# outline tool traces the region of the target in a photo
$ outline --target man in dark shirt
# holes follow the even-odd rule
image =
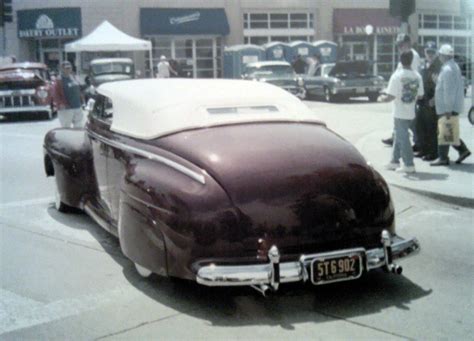
[[[68,61],[62,62],[61,76],[56,80],[54,92],[55,101],[58,107],[58,117],[62,127],[81,127],[83,123],[82,100],[82,96],[79,82],[72,72],[72,64]]]
[[[297,55],[295,59],[292,64],[292,66],[296,74],[303,74],[305,73],[306,63],[303,59],[301,55]]]
[[[417,102],[416,123],[416,129],[420,151],[415,155],[421,157],[426,161],[432,161],[436,159],[438,146],[437,141],[437,118],[434,101],[436,83],[435,83],[442,65],[436,54],[437,50],[436,44],[431,41],[426,43],[424,51],[425,55],[425,60],[421,70],[421,74],[425,91],[423,98]]]

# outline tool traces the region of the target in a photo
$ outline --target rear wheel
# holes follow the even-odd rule
[[[474,106],[472,106],[468,114],[468,119],[473,126],[474,124]]]
[[[370,93],[369,95],[368,93],[368,98],[370,102],[376,102],[379,96],[379,94],[377,93]]]
[[[334,102],[335,99],[333,94],[331,92],[329,88],[327,87],[325,87],[324,90],[324,97],[327,103],[328,102]]]

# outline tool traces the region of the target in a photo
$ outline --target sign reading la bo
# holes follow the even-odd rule
[[[377,26],[370,30],[369,29],[370,33],[368,32],[367,27],[372,25],[369,25],[365,26],[344,26],[343,29],[343,33],[346,34],[359,34],[357,35],[364,34],[372,34],[372,33],[380,35],[395,35],[399,33],[400,29],[398,26]]]
[[[18,11],[18,38],[51,38],[74,37],[81,37],[81,24],[80,9],[45,9],[43,10],[30,10]]]

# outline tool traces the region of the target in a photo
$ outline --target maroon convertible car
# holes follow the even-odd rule
[[[351,144],[330,130],[296,97],[273,85],[243,80],[203,80],[159,79],[155,80],[135,80],[104,84],[98,88],[98,96],[85,129],[54,129],[45,136],[44,146],[46,175],[55,176],[57,188],[56,208],[62,212],[71,207],[82,209],[105,229],[119,238],[122,251],[134,264],[142,276],[156,274],[192,280],[206,286],[251,286],[265,294],[266,290],[277,290],[281,283],[309,280],[316,285],[359,278],[364,273],[377,268],[400,274],[402,269],[393,261],[420,251],[417,239],[403,239],[396,234],[394,210],[386,183]]]

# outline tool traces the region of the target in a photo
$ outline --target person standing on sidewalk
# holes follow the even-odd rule
[[[411,51],[413,55],[413,59],[411,65],[411,69],[418,72],[420,67],[420,57],[416,50],[412,48],[411,39],[409,35],[405,33],[401,33],[397,35],[396,43],[400,56],[403,52],[407,52]],[[394,135],[392,132],[392,136],[388,138],[382,140],[383,143],[387,145],[393,145],[393,139]],[[403,67],[400,61],[397,66],[397,70],[401,70]],[[415,146],[417,142],[416,139],[416,133],[414,133],[414,142]],[[417,147],[415,147],[415,152]],[[412,125],[413,132],[414,130]]]
[[[58,117],[62,128],[63,127],[70,128],[70,127],[77,128],[82,127],[83,123],[83,116],[82,106],[83,100],[79,82],[73,73],[72,68],[72,64],[68,61],[64,61],[61,66],[61,75],[57,79],[55,83],[53,92],[56,103],[58,107]]]
[[[437,81],[435,92],[435,105],[438,118],[438,122],[444,118],[449,119],[453,116],[459,116],[463,109],[464,94],[463,81],[460,69],[453,59],[454,55],[454,50],[451,45],[446,44],[441,46],[439,51],[440,59],[443,65]],[[450,144],[443,143],[443,138],[441,129],[439,129],[438,144],[438,159],[430,164],[432,166],[446,166],[450,163],[448,155]],[[463,141],[459,138],[459,145],[453,145],[459,154],[458,158],[455,162],[459,164],[472,154]],[[458,125],[456,130],[459,130],[459,120],[452,122]]]
[[[167,60],[166,56],[162,55],[160,58],[160,61],[157,65],[157,70],[158,70],[157,74],[157,78],[170,78],[170,74],[177,75],[176,71],[171,67],[169,62]]]
[[[418,101],[416,115],[416,129],[418,140],[420,150],[414,155],[422,158],[425,161],[432,161],[436,160],[438,156],[437,129],[437,117],[434,103],[434,99],[436,83],[435,82],[441,69],[441,63],[436,54],[437,50],[436,45],[432,40],[426,43],[424,51],[425,57],[425,62],[421,69],[421,73],[423,81],[424,91],[425,93],[422,99]]]
[[[387,102],[393,101],[393,107],[392,111],[394,118],[394,138],[391,161],[386,167],[387,169],[405,173],[415,173],[415,168],[413,158],[413,153],[409,137],[409,129],[415,116],[415,104],[417,99],[424,95],[423,83],[420,75],[415,71],[411,69],[413,54],[410,50],[401,53],[400,60],[402,65],[402,69],[397,69],[394,74],[390,77],[389,83],[384,96],[382,97],[382,101]],[[400,157],[403,161],[403,165],[400,167]]]

